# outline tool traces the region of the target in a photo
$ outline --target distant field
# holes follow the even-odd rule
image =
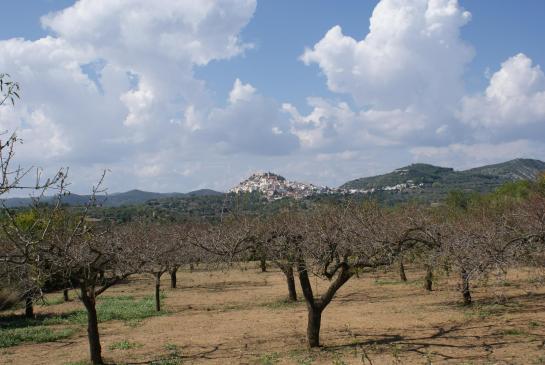
[[[499,282],[492,278],[475,286],[473,294],[476,303],[469,309],[460,305],[460,296],[456,289],[456,276],[439,278],[434,292],[428,294],[421,286],[422,273],[408,269],[409,283],[400,283],[394,273],[368,274],[350,281],[341,289],[322,317],[322,348],[308,351],[305,336],[307,315],[304,302],[289,305],[283,301],[286,294],[284,276],[275,270],[262,274],[252,267],[243,270],[233,269],[227,272],[178,272],[178,289],[168,289],[168,275],[164,275],[164,312],[158,315],[153,310],[153,278],[144,276],[133,277],[128,283],[117,286],[106,292],[98,304],[103,354],[107,363],[124,364],[356,364],[545,364],[545,288],[535,283],[525,270],[512,271],[506,281]],[[19,312],[0,312],[0,364],[86,364],[88,348],[83,308],[79,301],[61,302],[61,292],[48,295],[48,304],[36,307],[37,319],[29,323],[13,316]],[[317,281],[318,287],[323,290],[326,286]]]

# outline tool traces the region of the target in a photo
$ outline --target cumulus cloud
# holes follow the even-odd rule
[[[367,151],[372,146],[397,146],[407,149],[406,160],[448,161],[455,164],[459,161],[478,163],[507,159],[528,154],[532,149],[543,152],[539,141],[545,130],[545,77],[541,69],[522,53],[503,62],[501,69],[490,77],[490,84],[484,93],[466,96],[463,79],[465,69],[474,56],[474,50],[460,37],[460,30],[471,18],[471,14],[460,6],[457,0],[381,0],[371,15],[369,33],[361,41],[345,35],[339,25],[333,27],[312,47],[306,49],[300,58],[306,65],[317,64],[325,78],[330,92],[349,95],[356,105],[319,99],[308,99],[313,111],[301,116],[295,106],[287,104],[283,107],[292,117],[295,132],[305,148],[330,149],[322,159],[334,158],[345,149]]]
[[[451,104],[463,91],[461,80],[465,65],[471,60],[474,51],[459,38],[460,28],[470,20],[470,13],[461,8],[455,0],[381,0],[371,15],[369,32],[365,38],[359,41],[344,34],[338,25],[330,29],[320,41],[302,54],[301,59],[305,64],[317,63],[327,79],[327,85],[331,91],[350,94],[361,105],[366,105],[379,109],[407,108],[413,106],[427,106],[437,104]]]
[[[197,137],[202,139],[206,143],[215,146],[220,152],[237,153],[248,153],[262,155],[282,155],[295,151],[299,146],[299,140],[296,135],[291,132],[288,119],[281,113],[279,105],[273,100],[260,95],[252,85],[243,83],[237,78],[229,95],[229,104],[223,108],[214,108],[208,115],[204,116],[202,121],[198,122],[202,129],[196,133]]]
[[[240,101],[247,101],[251,100],[255,93],[256,89],[252,85],[248,84],[244,84],[237,78],[234,84],[232,89],[229,94],[229,99],[230,103],[234,104]]]
[[[75,44],[92,47],[98,51],[117,60],[122,60],[125,65],[156,68],[154,64],[142,65],[143,61],[161,55],[167,58],[180,61],[187,67],[193,64],[203,65],[215,59],[229,58],[238,54],[250,45],[241,42],[238,36],[240,29],[247,23],[254,13],[256,5],[255,0],[231,0],[217,1],[213,0],[189,1],[156,0],[152,2],[144,0],[80,0],[73,5],[59,12],[46,15],[42,19],[42,24],[63,39]]]
[[[386,127],[379,121],[387,116],[379,112],[371,111],[356,112],[345,102],[332,102],[322,98],[308,98],[307,103],[313,109],[308,115],[301,115],[294,105],[287,103],[283,104],[283,110],[291,117],[292,131],[299,139],[303,148],[307,150],[318,151],[338,152],[347,149],[364,149],[373,146],[379,146],[394,145],[398,143],[394,138],[382,138],[379,134],[372,133],[375,126],[379,129]],[[388,118],[388,123],[396,123],[395,118]],[[399,111],[392,111],[396,115]],[[400,130],[400,135],[404,132]]]
[[[491,76],[489,85],[484,93],[466,97],[462,101],[461,119],[465,123],[489,137],[511,138],[515,135],[529,138],[542,136],[545,131],[545,76],[539,65],[533,65],[532,60],[524,54],[520,53],[503,62],[500,69]]]
[[[415,160],[429,163],[433,163],[444,166],[452,166],[460,169],[464,169],[487,164],[501,162],[515,158],[542,158],[545,154],[545,143],[542,142],[520,139],[502,143],[476,143],[470,144],[458,143],[440,147],[431,147],[427,146],[410,148],[410,152]]]
[[[71,165],[79,175],[86,169],[112,168],[113,174],[121,171],[135,179],[133,187],[144,177],[165,173],[162,177],[171,182],[187,170],[179,162],[179,155],[192,155],[193,150],[204,151],[203,146],[197,146],[191,134],[200,128],[200,116],[214,106],[204,82],[194,77],[194,67],[205,65],[213,60],[227,60],[242,53],[253,46],[241,40],[239,33],[251,19],[256,7],[256,0],[153,1],[141,0],[79,0],[71,7],[42,17],[42,24],[52,35],[33,41],[18,38],[0,41],[0,70],[9,72],[22,86],[22,100],[12,109],[0,109],[0,125],[2,129],[17,130],[25,142],[18,155],[22,164],[48,166]],[[240,84],[240,89],[233,91],[231,98],[234,105],[252,96],[249,86]],[[156,159],[169,158],[164,164],[174,168],[158,170]],[[138,165],[144,161],[151,161],[148,168]],[[269,130],[277,125],[272,120]],[[266,125],[268,121],[263,119],[260,125]],[[205,122],[204,127],[215,126]]]
[[[355,113],[359,121],[359,126],[371,134],[394,143],[417,144],[441,144],[453,142],[459,132],[454,114],[460,99],[464,95],[463,76],[464,69],[473,57],[473,49],[460,38],[460,30],[471,18],[470,13],[462,8],[456,0],[381,0],[371,15],[369,33],[360,41],[344,34],[339,24],[332,28],[311,48],[307,48],[300,58],[306,65],[317,64],[326,78],[328,88],[335,93],[349,94],[356,104]]]

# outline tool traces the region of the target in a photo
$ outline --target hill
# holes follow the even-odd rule
[[[208,189],[202,189],[186,193],[163,193],[149,192],[135,189],[126,192],[103,195],[99,195],[96,197],[98,205],[106,207],[118,207],[126,205],[132,205],[143,204],[149,201],[154,200],[170,198],[176,198],[202,196],[223,196],[223,193]],[[81,206],[86,204],[90,200],[90,195],[69,194],[63,198],[63,203],[73,206]],[[29,206],[32,202],[32,198],[7,198],[4,202],[7,207],[22,207]],[[56,198],[51,196],[43,198],[43,202],[51,202]]]
[[[269,200],[276,200],[288,197],[289,198],[300,199],[314,195],[329,193],[333,190],[326,187],[321,187],[311,184],[288,180],[282,176],[269,172],[264,173],[254,173],[248,178],[244,180],[234,187],[229,190],[229,193],[239,194],[258,192],[263,195]]]
[[[310,205],[322,201],[339,201],[356,198],[366,199],[371,198],[386,204],[391,204],[411,200],[434,202],[444,199],[451,190],[482,193],[492,192],[504,183],[519,180],[534,179],[537,175],[545,170],[545,162],[531,159],[516,159],[507,162],[458,171],[450,168],[421,163],[413,164],[382,175],[361,178],[350,181],[335,189],[292,181],[273,173],[258,173],[252,175],[230,190],[228,194],[208,189],[203,189],[185,193],[160,193],[135,190],[96,197],[100,206],[95,213],[99,216],[120,217],[124,220],[136,214],[156,214],[173,219],[195,216],[216,216],[222,212],[237,209],[248,211],[254,211],[262,209],[275,210],[289,203],[290,197],[298,200],[300,205]],[[72,206],[81,206],[88,202],[89,195],[70,194],[62,199],[65,203]],[[4,201],[7,207],[25,207],[31,203],[31,198],[9,198]],[[44,202],[52,201],[53,197],[47,197]],[[110,211],[98,213],[105,208]]]
[[[365,190],[374,189],[381,189],[407,183],[416,185],[421,184],[431,184],[454,172],[453,168],[447,168],[426,164],[414,164],[394,170],[393,172],[381,175],[361,178],[350,181],[340,186],[340,189],[361,189]]]
[[[532,159],[516,159],[507,162],[479,167],[457,172],[453,169],[426,164],[414,164],[395,170],[391,173],[375,176],[356,179],[343,184],[339,189],[344,190],[372,194],[379,200],[405,201],[411,199],[416,199],[426,201],[436,201],[444,198],[449,191],[458,190],[482,193],[491,192],[506,182],[521,180],[532,180],[545,171],[545,162]]]

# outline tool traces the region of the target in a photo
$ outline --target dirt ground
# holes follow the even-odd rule
[[[441,278],[436,284],[436,290],[430,293],[421,288],[421,272],[408,271],[409,283],[400,283],[394,273],[368,274],[349,280],[323,314],[321,336],[322,348],[309,350],[306,345],[306,309],[304,301],[290,306],[283,303],[287,291],[283,275],[275,269],[263,274],[255,268],[235,269],[226,272],[178,272],[178,289],[170,289],[167,275],[163,277],[165,315],[146,319],[136,326],[119,321],[103,322],[100,326],[104,360],[117,364],[147,364],[167,356],[175,344],[184,364],[475,364],[545,364],[545,288],[533,284],[526,270],[510,272],[506,283],[491,279],[476,286],[473,293],[475,303],[470,309],[460,305],[460,295],[456,290],[456,278]],[[88,349],[85,326],[80,326],[75,334],[68,339],[49,343],[21,345],[0,350],[0,364],[68,364],[88,359]],[[140,276],[107,291],[104,295],[121,295],[148,296],[153,293],[153,281],[151,277]],[[83,307],[76,301],[36,308],[38,313],[62,313]],[[139,344],[137,348],[125,350],[111,350],[111,344],[124,340]],[[313,278],[313,284],[324,290],[326,283]]]

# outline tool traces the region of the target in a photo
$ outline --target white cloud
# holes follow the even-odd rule
[[[393,145],[399,143],[394,139],[381,137],[380,133],[374,134],[373,129],[381,129],[385,127],[381,120],[385,116],[382,112],[370,111],[355,112],[346,102],[339,102],[335,103],[321,98],[308,98],[307,102],[312,110],[307,116],[301,115],[293,105],[286,102],[283,106],[283,110],[290,115],[292,124],[292,131],[300,140],[303,148],[316,151],[339,151],[347,149],[364,149],[375,146]],[[386,123],[397,123],[395,118],[387,119]],[[396,114],[397,110],[391,113]]]
[[[326,77],[328,88],[333,92],[351,95],[359,111],[354,111],[360,121],[359,126],[371,134],[393,143],[416,144],[426,144],[451,143],[456,137],[458,128],[454,113],[464,92],[463,71],[473,56],[473,49],[460,38],[460,30],[471,18],[470,13],[461,8],[456,0],[383,0],[378,3],[370,19],[369,33],[361,41],[343,34],[340,26],[332,27],[320,41],[303,53],[301,60],[308,65],[316,63]]]
[[[419,161],[464,169],[487,164],[502,162],[516,158],[542,158],[545,154],[545,143],[520,139],[502,143],[480,143],[468,144],[458,143],[440,147],[416,147],[409,149],[415,161]]]
[[[25,142],[18,152],[19,162],[25,165],[55,166],[70,165],[74,173],[96,178],[96,174],[82,173],[86,169],[110,168],[113,174],[121,173],[134,179],[125,178],[121,185],[128,189],[145,181],[146,176],[163,179],[166,184],[176,184],[177,173],[170,173],[168,166],[172,165],[183,171],[189,171],[176,162],[183,155],[193,156],[193,150],[199,151],[202,159],[206,147],[197,145],[193,133],[203,127],[216,127],[212,124],[199,125],[203,115],[214,106],[203,81],[194,78],[194,68],[216,60],[227,60],[242,53],[253,45],[241,41],[239,34],[252,17],[256,7],[256,0],[204,0],[197,2],[186,0],[175,1],[171,0],[80,0],[65,10],[43,16],[42,23],[51,35],[33,42],[19,38],[0,41],[0,70],[9,72],[22,86],[22,100],[12,109],[0,109],[0,128],[19,131]],[[239,84],[240,90],[233,92],[234,105],[251,96],[251,86]],[[270,131],[278,122],[263,119],[260,123]],[[167,158],[159,169],[157,158]]]
[[[463,79],[465,69],[473,57],[473,49],[460,36],[460,30],[471,18],[471,14],[463,9],[456,0],[383,0],[378,3],[370,19],[369,33],[360,41],[344,34],[340,26],[334,26],[311,48],[307,48],[300,58],[306,65],[317,64],[326,79],[328,88],[335,93],[347,94],[357,103],[354,108],[343,102],[336,102],[309,98],[312,112],[302,117],[295,106],[287,104],[283,107],[292,117],[295,132],[301,140],[305,148],[325,149],[329,157],[346,149],[367,151],[374,146],[398,146],[407,150],[409,158],[435,161],[443,159],[453,163],[460,161],[477,163],[511,158],[528,153],[533,148],[542,152],[539,142],[545,132],[545,77],[539,66],[534,66],[529,58],[520,53],[503,63],[501,69],[490,77],[490,84],[484,93],[466,97]]]
[[[491,76],[489,85],[484,93],[472,96],[465,97],[462,102],[461,120],[489,137],[498,136],[512,138],[516,136],[524,136],[528,138],[542,137],[545,130],[545,76],[539,65],[533,65],[531,59],[523,54],[517,54],[504,62],[499,70]]]
[[[229,104],[223,108],[214,108],[197,123],[202,127],[195,132],[195,136],[204,143],[214,146],[222,153],[247,153],[261,155],[283,155],[296,151],[299,146],[299,141],[296,135],[291,133],[288,119],[280,111],[279,105],[273,100],[260,95],[252,85],[243,83],[237,78],[229,95]]]
[[[470,13],[461,8],[455,0],[382,0],[375,8],[371,17],[369,32],[365,38],[359,41],[343,34],[340,26],[333,27],[326,34],[312,49],[307,49],[301,57],[305,64],[317,63],[325,75],[329,89],[334,92],[350,94],[360,105],[366,105],[380,109],[403,109],[416,106],[420,108],[427,107],[438,103],[450,105],[464,92],[461,80],[465,65],[472,59],[473,50],[459,38],[459,29],[470,20]]]
[[[239,42],[238,33],[253,15],[256,5],[255,0],[201,0],[197,2],[189,0],[174,1],[170,0],[81,0],[65,10],[42,17],[42,24],[62,38],[74,44],[89,45],[108,57],[123,61],[126,66],[132,65],[141,66],[142,58],[148,60],[159,55],[169,59],[181,61],[187,66],[194,64],[204,65],[212,60],[233,57],[241,52],[250,45]],[[153,68],[156,64],[150,64],[145,66]]]
[[[255,93],[256,89],[252,85],[248,84],[243,84],[237,77],[234,84],[232,89],[229,94],[229,100],[233,105],[239,101],[248,101],[252,98]]]

